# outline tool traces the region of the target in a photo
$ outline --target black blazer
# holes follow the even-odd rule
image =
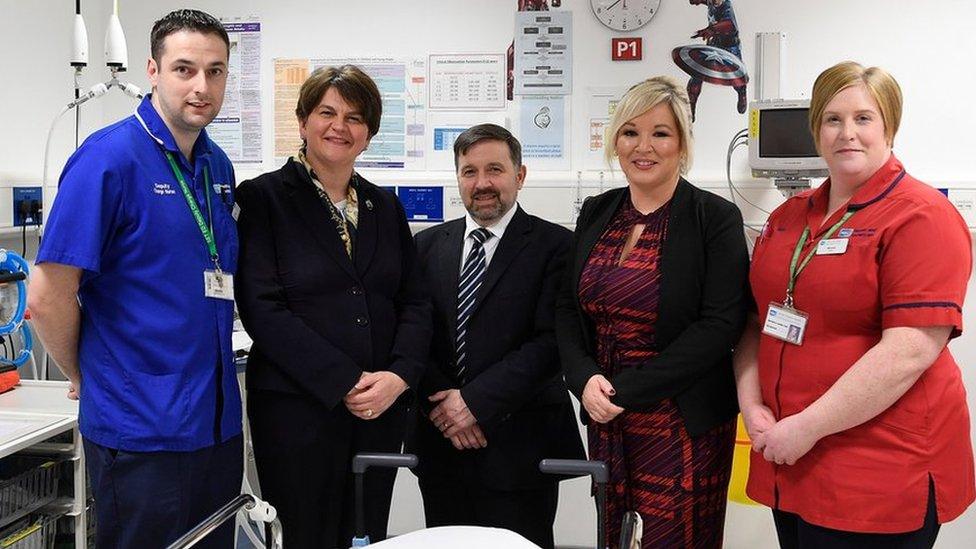
[[[610,400],[626,409],[647,408],[666,398],[674,398],[690,435],[700,435],[735,416],[738,410],[731,353],[744,327],[747,303],[747,278],[749,262],[740,212],[735,205],[714,194],[695,187],[681,178],[674,193],[660,267],[662,272],[655,349],[659,354],[638,367],[622,372],[611,380],[617,394]],[[629,190],[621,187],[586,200],[577,220],[572,265],[558,301],[557,330],[561,358],[570,390],[579,398],[589,378],[600,371],[595,359],[595,333],[593,324],[580,307],[577,284],[589,255],[623,200],[629,200]],[[589,419],[583,409],[583,422]]]
[[[397,374],[415,389],[423,372],[430,338],[430,307],[419,288],[415,246],[403,210],[394,195],[354,175],[359,201],[359,219],[352,261],[348,256],[326,206],[322,204],[305,168],[291,159],[282,168],[241,184],[238,188],[240,253],[235,289],[241,319],[254,342],[247,362],[246,388],[309,395],[331,410],[339,405],[364,371],[388,370]]]
[[[562,279],[572,235],[567,229],[527,214],[519,207],[510,222],[487,269],[468,322],[466,384],[462,386],[456,378],[455,347],[457,292],[465,227],[464,217],[420,232],[416,238],[424,282],[433,304],[433,336],[428,367],[420,385],[418,424],[409,446],[420,455],[419,476],[451,465],[466,456],[475,456],[483,483],[498,489],[518,489],[553,480],[537,471],[541,458],[582,459],[584,455],[577,425],[559,363],[554,330],[554,310],[558,284]],[[460,387],[462,396],[484,431],[489,444],[483,449],[457,451],[426,418],[431,408],[427,397],[439,390]]]

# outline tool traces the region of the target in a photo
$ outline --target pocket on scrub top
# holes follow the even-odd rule
[[[184,388],[184,376],[181,372],[156,375],[129,369],[124,371],[128,392],[130,396],[126,418],[132,433],[144,433],[151,429],[152,436],[167,438],[185,433],[188,416],[188,395]]]

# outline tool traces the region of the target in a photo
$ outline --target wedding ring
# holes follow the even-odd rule
[[[367,409],[365,412],[365,416],[370,419],[373,415],[373,413],[372,409]]]

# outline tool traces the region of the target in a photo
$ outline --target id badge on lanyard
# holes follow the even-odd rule
[[[847,251],[847,239],[833,239],[829,238],[856,212],[848,210],[821,238],[801,263],[799,258],[810,234],[810,227],[805,227],[792,256],[785,301],[781,302],[770,302],[762,330],[762,333],[791,344],[802,345],[809,318],[808,314],[794,306],[793,294],[797,279],[814,255],[840,255]]]
[[[782,303],[770,302],[762,332],[766,334],[791,344],[802,345],[809,316],[804,312]]]
[[[204,167],[205,189],[209,219],[209,226],[202,216],[200,208],[192,194],[187,183],[172,154],[168,151],[164,151],[175,176],[179,183],[187,204],[200,230],[209,253],[210,257],[214,264],[214,269],[204,269],[204,297],[228,300],[234,300],[234,287],[232,275],[221,270],[216,245],[213,228],[213,219],[210,194],[211,190],[208,167]]]
[[[229,300],[234,300],[234,290],[233,275],[217,270],[211,270],[209,269],[204,271],[204,279],[205,297]]]

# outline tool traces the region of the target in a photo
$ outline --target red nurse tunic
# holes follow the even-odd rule
[[[816,255],[799,275],[794,292],[795,307],[810,315],[802,347],[765,335],[759,337],[759,374],[763,401],[779,419],[801,412],[829,389],[846,370],[880,340],[883,329],[894,327],[953,326],[951,338],[961,334],[963,300],[971,269],[971,240],[965,221],[941,193],[906,174],[895,155],[857,191],[846,207],[856,212],[832,238],[848,238],[848,247],[842,255]],[[793,466],[775,465],[753,451],[747,494],[758,502],[798,515],[811,524],[847,531],[877,533],[908,532],[922,527],[930,478],[934,481],[936,506],[940,524],[959,516],[976,496],[969,414],[959,369],[947,347],[902,398],[876,417],[860,425],[822,439]],[[824,222],[831,183],[828,179],[821,187],[790,198],[772,214],[755,248],[750,278],[760,320],[764,321],[770,302],[784,302],[791,256],[805,226],[812,231],[800,257],[804,257],[820,237],[846,213],[843,207]]]

